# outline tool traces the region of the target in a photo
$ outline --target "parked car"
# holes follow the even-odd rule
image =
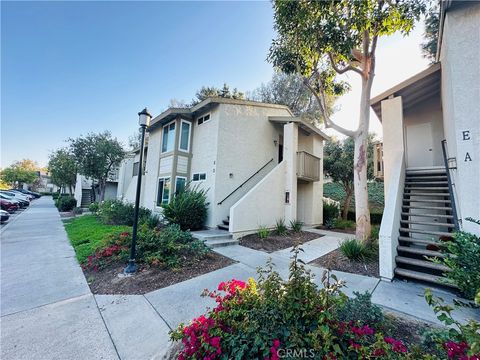
[[[20,208],[19,202],[15,200],[11,201],[3,198],[0,198],[0,205],[1,209],[10,213],[14,213],[16,211]]]
[[[10,190],[15,190],[20,192],[26,195],[30,195],[37,199],[41,197],[42,195],[39,193],[24,189],[12,189]]]
[[[0,192],[0,198],[3,199],[8,200],[15,203],[20,207],[18,208],[24,208],[28,206],[29,204],[30,203],[26,200],[24,200],[2,193],[4,192]]]
[[[27,201],[29,205],[30,201],[29,202],[28,197],[18,192],[14,191],[0,191],[0,193],[5,195],[8,196],[12,197],[18,200],[20,200]]]
[[[30,194],[26,194],[15,189],[11,190],[7,190],[7,192],[12,193],[16,196],[21,196],[25,197],[28,201],[32,201],[34,198],[34,196]]]
[[[10,216],[8,212],[3,210],[0,210],[0,223],[4,223],[4,222],[8,221],[8,220]]]

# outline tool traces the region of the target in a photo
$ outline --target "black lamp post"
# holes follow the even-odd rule
[[[136,197],[135,201],[134,218],[132,234],[132,241],[131,246],[130,257],[128,265],[124,270],[124,274],[131,274],[136,272],[137,268],[135,261],[136,253],[136,248],[137,232],[139,211],[139,207],[141,188],[141,183],[143,171],[143,158],[144,152],[145,132],[150,123],[151,117],[146,108],[138,113],[139,117],[139,124],[141,128],[141,142],[140,147],[139,170],[137,180]]]

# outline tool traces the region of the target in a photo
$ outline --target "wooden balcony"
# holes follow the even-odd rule
[[[313,182],[320,180],[320,158],[313,155],[305,151],[298,151],[297,154],[297,178],[304,181]]]

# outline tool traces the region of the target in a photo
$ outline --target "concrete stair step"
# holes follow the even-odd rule
[[[229,225],[229,219],[226,219],[222,220],[223,224],[225,225]]]
[[[204,243],[210,248],[215,248],[229,246],[233,245],[237,245],[239,244],[239,240],[235,240],[231,238],[229,239],[225,238],[227,239],[216,239],[208,240]]]
[[[421,229],[417,229],[401,227],[399,230],[401,232],[416,233],[420,234],[424,234],[438,236],[452,236],[453,234],[448,232],[434,231]]]
[[[447,175],[445,174],[436,174],[438,175],[432,174],[420,175],[416,175],[408,174],[407,172],[406,179],[407,180],[426,180],[447,179]]]
[[[406,169],[406,174],[409,175],[417,176],[426,175],[433,175],[431,174],[437,175],[439,174],[446,175],[446,173],[445,168],[429,168],[425,167],[425,168]]]
[[[409,192],[408,193],[404,192],[404,197],[410,196],[414,196],[416,197],[420,196],[437,197],[448,197],[450,196],[448,192],[432,193],[434,192],[428,193],[429,192],[425,193],[421,192],[417,193],[418,192],[413,193]]]
[[[193,237],[203,241],[216,240],[231,239],[234,237],[228,231],[215,229],[208,229],[210,230],[205,230],[195,231],[191,232],[191,233]]]
[[[412,209],[416,209],[435,210],[446,210],[450,211],[453,209],[450,207],[440,207],[430,206],[406,205],[402,205],[402,208]]]
[[[218,227],[218,229],[222,230],[229,231],[229,225],[227,224],[220,224],[216,226]]]
[[[401,245],[397,246],[397,251],[399,252],[403,252],[416,255],[419,255],[431,257],[435,257],[442,258],[446,256],[442,253],[438,251],[428,250],[424,248],[419,248],[408,246],[399,246]]]
[[[413,199],[407,198],[409,199],[403,199],[403,202],[411,202],[428,203],[451,203],[451,200],[442,200],[424,199]]]
[[[401,223],[406,224],[416,224],[420,225],[439,226],[451,228],[453,228],[456,226],[453,224],[448,223],[430,222],[417,221],[405,220],[401,220]]]
[[[398,238],[400,242],[401,241],[413,244],[430,245],[434,245],[439,247],[443,245],[442,243],[434,240],[420,239],[403,236],[399,236]]]
[[[446,218],[453,219],[453,215],[443,214],[415,214],[407,212],[402,212],[401,215],[404,216],[410,216],[421,217],[440,218]]]
[[[441,186],[442,185],[447,185],[448,187],[448,182],[446,181],[409,181],[407,180],[405,184],[407,187],[414,186],[428,186],[437,185]]]
[[[423,281],[432,283],[444,286],[448,286],[454,288],[455,288],[455,286],[447,284],[442,280],[445,279],[441,276],[433,275],[416,271],[399,268],[397,267],[394,271],[396,275],[411,279]]]
[[[428,260],[423,260],[417,259],[401,256],[396,256],[396,260],[397,264],[399,263],[404,264],[435,270],[443,272],[448,272],[452,270],[446,266],[432,262]]]
[[[408,191],[415,190],[420,190],[424,191],[425,190],[441,192],[448,192],[448,186],[446,187],[406,187],[405,190],[410,190]]]

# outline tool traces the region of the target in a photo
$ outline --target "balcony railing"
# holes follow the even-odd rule
[[[320,181],[320,158],[313,155],[305,151],[298,151],[297,154],[297,178],[303,180],[311,182]]]

